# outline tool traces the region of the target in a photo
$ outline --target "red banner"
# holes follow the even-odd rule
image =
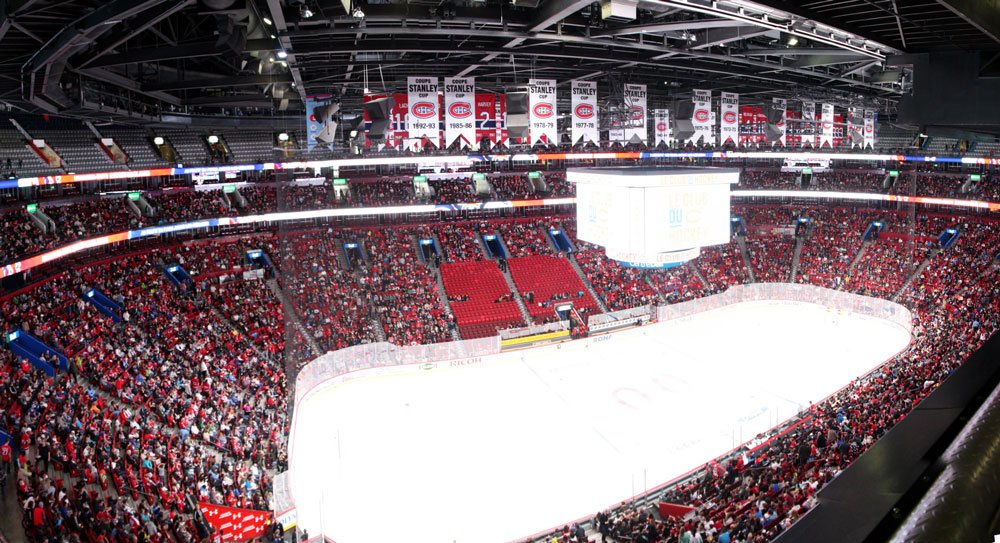
[[[477,144],[481,142],[485,139],[495,145],[498,139],[497,132],[497,98],[496,94],[490,93],[477,93],[475,97],[476,132]]]
[[[271,516],[269,512],[223,506],[204,503],[199,503],[199,507],[207,522],[220,534],[222,542],[240,542],[249,540],[262,535],[269,524]]]

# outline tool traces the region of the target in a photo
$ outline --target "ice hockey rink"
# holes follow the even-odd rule
[[[830,394],[904,349],[911,337],[901,326],[877,318],[833,313],[823,306],[793,302],[746,302],[677,320],[573,342],[494,355],[468,365],[370,377],[318,388],[302,400],[294,417],[290,481],[301,527],[339,543],[461,543],[513,541],[596,512],[677,477],[730,450]]]

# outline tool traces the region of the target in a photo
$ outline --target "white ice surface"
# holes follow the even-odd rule
[[[511,541],[583,517],[670,480],[722,454],[835,391],[903,349],[911,338],[903,329],[886,321],[855,315],[837,315],[818,305],[784,302],[751,302],[597,338],[491,356],[478,365],[366,378],[317,389],[302,401],[295,415],[291,461],[291,482],[300,524],[313,536],[323,534],[338,543],[462,543]]]

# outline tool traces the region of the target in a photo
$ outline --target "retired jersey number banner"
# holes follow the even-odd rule
[[[654,112],[654,146],[660,146],[661,144],[668,145],[670,144],[671,131],[669,121],[669,110],[665,109],[656,109]]]
[[[418,150],[423,148],[425,141],[440,148],[439,104],[438,89],[438,77],[408,77],[407,95],[409,112],[407,125],[409,136],[408,149]]]
[[[477,148],[475,106],[476,99],[474,78],[468,77],[445,77],[445,147],[450,147],[457,141],[461,148]]]
[[[634,84],[624,84],[624,97],[627,108],[627,123],[624,129],[624,138],[627,143],[642,143],[644,144],[648,142],[647,120],[647,90],[646,85]]]
[[[558,145],[556,105],[556,81],[551,79],[529,79],[529,128],[530,144],[533,145],[540,142],[551,145]]]
[[[739,98],[737,93],[721,92],[721,112],[720,139],[722,145],[730,144],[737,145],[739,142],[739,126],[738,122]]]
[[[599,142],[597,103],[597,83],[590,81],[573,81],[571,85],[571,121],[571,139],[573,144],[588,142],[596,144]]]

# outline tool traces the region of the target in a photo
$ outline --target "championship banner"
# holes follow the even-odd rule
[[[864,149],[874,149],[875,143],[875,127],[876,113],[872,110],[864,110]]]
[[[598,144],[599,140],[597,104],[597,83],[590,81],[572,81],[571,86],[571,141],[573,145],[583,142]]]
[[[478,142],[476,138],[476,122],[474,102],[476,97],[474,77],[445,77],[445,110],[445,147],[449,148],[457,139],[461,148],[478,149]]]
[[[833,147],[834,143],[834,104],[823,104],[822,105],[822,131],[820,137],[820,147],[827,146]]]
[[[529,79],[529,124],[530,146],[540,142],[550,145],[559,145],[556,118],[556,81],[549,79]]]
[[[777,112],[775,125],[779,127],[780,135],[778,142],[783,146],[787,146],[787,100],[780,98],[773,98],[772,105],[772,110]]]
[[[661,143],[670,146],[670,141],[671,133],[669,121],[669,110],[663,109],[656,109],[654,112],[654,146],[659,146]]]
[[[647,116],[647,90],[646,85],[634,84],[624,84],[624,99],[628,109],[627,115],[628,123],[624,130],[624,138],[627,143],[648,143]]]
[[[432,144],[436,147],[440,147],[439,103],[438,90],[438,77],[407,77],[408,84],[407,89],[409,112],[407,122],[409,137],[407,148],[411,150],[421,150],[426,142]]]
[[[800,130],[802,146],[816,147],[816,137],[817,133],[816,126],[816,106],[815,102],[809,101],[802,101],[802,121]]]
[[[721,115],[720,136],[722,145],[729,143],[736,145],[739,143],[739,136],[738,113],[739,108],[738,101],[738,93],[721,92]]]
[[[325,119],[317,118],[316,113],[317,108],[328,106],[331,103],[332,95],[318,95],[316,96],[307,96],[305,102],[307,134],[307,147],[310,151],[317,145],[322,143],[317,140],[317,136],[321,133],[325,125]]]
[[[711,91],[694,89],[693,92],[693,100],[694,106],[693,115],[691,120],[694,133],[687,143],[697,143],[700,139],[706,143],[710,143],[712,130],[711,113]]]
[[[236,543],[253,539],[263,535],[270,522],[270,513],[261,511],[222,506],[199,502],[199,508],[206,521],[215,528],[217,533],[221,535],[221,541],[225,543],[232,542]]]

